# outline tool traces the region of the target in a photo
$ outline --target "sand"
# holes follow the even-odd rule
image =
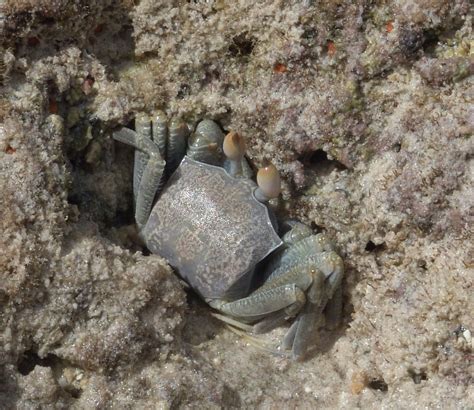
[[[0,409],[189,408],[470,408],[474,407],[472,335],[474,331],[473,266],[473,58],[472,10],[469,1],[277,1],[252,2],[124,0],[120,1],[0,0]],[[332,331],[322,329],[310,358],[301,364],[263,350],[211,317],[209,308],[184,286],[160,255],[150,255],[137,238],[133,221],[132,150],[111,140],[114,128],[128,124],[138,112],[160,109],[191,124],[211,117],[226,130],[238,130],[248,141],[248,158],[256,168],[271,158],[283,177],[283,197],[273,205],[281,218],[296,218],[331,236],[345,262],[343,326]],[[286,329],[278,329],[262,338],[275,346]]]

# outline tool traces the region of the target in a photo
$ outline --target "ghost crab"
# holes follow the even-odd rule
[[[339,321],[341,308],[341,280],[343,276],[343,264],[329,240],[322,234],[314,234],[308,226],[294,221],[283,224],[285,231],[281,239],[276,232],[277,228],[276,220],[268,206],[268,201],[280,195],[280,178],[275,167],[271,164],[257,171],[257,184],[251,179],[252,171],[245,158],[245,141],[237,133],[231,132],[225,136],[218,125],[210,120],[202,120],[188,139],[189,131],[185,122],[169,121],[161,111],[152,116],[138,115],[135,122],[135,131],[124,127],[113,134],[115,140],[135,147],[135,159],[133,185],[135,204],[135,217],[141,236],[150,250],[166,258],[182,277],[210,306],[218,311],[217,316],[235,328],[256,333],[268,332],[294,317],[293,322],[281,343],[281,351],[291,350],[292,357],[297,360],[302,359],[311,346],[314,333],[326,321],[333,325]]]

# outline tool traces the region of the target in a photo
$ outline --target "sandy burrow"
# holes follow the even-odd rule
[[[397,1],[374,4],[367,2],[297,2],[263,1],[257,8],[251,1],[230,2],[130,1],[115,2],[11,1],[0,2],[0,121],[0,403],[2,408],[233,408],[469,408],[474,401],[472,383],[473,280],[472,259],[472,143],[473,113],[471,10],[467,1]],[[284,176],[283,198],[275,204],[279,216],[297,218],[332,236],[346,264],[344,325],[332,332],[322,330],[310,359],[300,364],[262,350],[211,318],[208,308],[182,285],[161,257],[145,254],[134,229],[131,191],[132,151],[111,141],[111,130],[130,121],[137,112],[162,109],[193,124],[201,118],[213,118],[225,129],[239,130],[248,140],[249,158],[256,167],[270,158]],[[264,337],[266,342],[276,346],[284,328]]]

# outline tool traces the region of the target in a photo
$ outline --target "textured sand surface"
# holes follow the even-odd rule
[[[473,316],[473,143],[474,113],[472,8],[469,1],[264,1],[260,2],[124,0],[120,1],[0,0],[0,409],[98,408],[473,408]],[[237,130],[248,139],[248,158],[257,167],[270,158],[283,175],[283,196],[275,206],[279,216],[297,218],[333,238],[346,265],[343,326],[333,331],[322,330],[309,360],[299,364],[261,350],[211,317],[209,308],[184,288],[160,255],[149,255],[139,242],[133,225],[132,186],[133,151],[111,139],[112,129],[130,122],[137,112],[160,109],[193,123],[205,117],[214,119],[226,130]],[[263,339],[276,345],[285,329],[278,329]]]

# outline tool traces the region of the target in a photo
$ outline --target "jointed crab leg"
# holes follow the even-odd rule
[[[157,143],[161,155],[164,159],[168,158],[167,148],[167,144],[169,132],[168,127],[168,121],[166,116],[164,112],[160,111],[156,111],[151,117],[148,117],[148,121],[151,122],[151,133],[148,125],[148,133],[145,135],[149,137],[147,138],[151,138]],[[136,126],[137,132],[138,130]]]
[[[342,286],[339,284],[336,288],[332,297],[328,302],[325,308],[324,312],[326,320],[326,327],[330,329],[334,329],[340,324],[342,317]]]
[[[157,143],[161,155],[166,161],[166,174],[169,175],[176,170],[186,153],[189,131],[188,127],[183,121],[174,119],[170,121],[169,126],[166,115],[161,111],[156,111],[152,117],[147,117],[148,123],[146,128],[143,133]],[[139,132],[138,126],[136,126],[137,132]],[[151,121],[151,131],[150,128],[150,119]]]
[[[286,333],[281,343],[281,348],[284,350],[288,350],[292,349],[298,325],[298,319],[299,318],[295,319]]]
[[[287,284],[278,287],[267,289],[258,293],[251,294],[250,296],[231,302],[225,302],[217,300],[209,300],[208,303],[213,307],[225,314],[244,320],[256,319],[267,316],[268,314],[290,308],[289,315],[294,311],[300,309],[304,304],[306,299],[303,291],[294,284]]]
[[[143,113],[137,114],[135,121],[135,131],[140,139],[152,139],[157,145],[162,158],[166,158],[166,146],[168,135],[167,119],[164,113],[158,110],[153,117]],[[144,172],[149,160],[149,156],[148,153],[137,149],[135,152],[134,169],[133,182],[134,200],[136,205],[137,202],[138,192]],[[160,181],[164,181],[162,177]]]
[[[248,324],[243,323],[239,321],[228,316],[213,312],[211,312],[211,315],[216,318],[234,328],[237,328],[247,332],[252,332],[253,330],[253,326]]]
[[[314,236],[302,239],[308,242],[290,254],[293,258],[286,258],[261,287],[245,298],[227,303],[220,301],[208,301],[212,306],[223,313],[233,317],[233,321],[253,322],[261,320],[252,327],[253,333],[261,333],[271,330],[283,323],[287,319],[297,315],[296,321],[285,337],[283,344],[284,349],[291,348],[294,359],[301,359],[310,345],[316,331],[324,321],[323,311],[326,306],[331,309],[328,303],[333,296],[338,297],[343,270],[342,261],[334,251],[310,253],[308,248],[310,244],[319,250],[320,242],[326,246],[326,240]],[[331,322],[336,320],[340,317],[336,313],[340,307],[340,298],[334,302],[334,318],[330,318]],[[298,301],[287,294],[281,292],[285,289],[292,289],[300,295]],[[248,325],[242,325],[237,327],[247,330]]]
[[[189,133],[188,127],[183,121],[175,120],[171,120],[169,127],[169,136],[167,148],[167,164],[166,168],[169,175],[176,170],[186,153],[187,145],[187,141]]]
[[[277,350],[269,343],[265,341],[260,338],[250,335],[244,331],[242,331],[239,327],[235,327],[229,324],[228,323],[227,328],[244,339],[250,344],[258,348],[268,352],[275,355],[282,357],[289,357],[288,353]]]
[[[135,205],[137,200],[138,190],[142,177],[148,161],[148,154],[142,151],[137,149],[135,150],[134,159],[133,185],[134,199]],[[141,113],[136,115],[135,122],[135,131],[141,138],[145,138],[149,139],[151,135],[151,119],[147,114]]]
[[[293,325],[295,326],[294,330],[290,329],[291,333],[287,334],[284,339],[284,344],[287,349],[292,348],[292,355],[295,360],[302,360],[307,353],[309,345],[310,347],[317,331],[324,323],[324,315],[322,314],[323,306],[319,305],[315,305],[309,302],[305,306]]]
[[[286,323],[287,319],[296,315],[302,306],[294,304],[289,308],[276,312],[264,318],[257,323],[252,327],[252,332],[257,334],[264,333],[268,332]]]
[[[124,128],[114,133],[114,139],[132,146],[144,153],[149,157],[138,185],[136,201],[135,219],[140,230],[145,226],[151,211],[155,195],[160,185],[160,181],[163,175],[165,166],[165,162],[161,155],[157,144],[150,139],[127,128]]]
[[[237,320],[232,318],[232,317],[213,312],[211,315],[223,322],[227,324],[231,327],[240,329],[246,332],[257,334],[264,333],[268,332],[285,323],[288,318],[287,310],[286,309],[274,313],[274,314],[261,320],[261,321],[254,325],[250,325]],[[295,309],[299,308],[301,308],[298,305]]]
[[[282,236],[282,240],[287,248],[295,244],[301,240],[305,238],[313,235],[313,230],[307,225],[297,221],[287,220],[282,223],[282,227],[289,227],[288,231]]]
[[[271,258],[266,267],[267,275],[276,271],[278,267],[294,264],[299,261],[304,261],[309,259],[320,253],[335,250],[333,245],[326,235],[321,233],[316,235],[312,234],[312,230],[306,225],[298,222],[293,224],[292,228],[282,237],[285,247],[281,250],[277,251]],[[275,277],[275,274],[270,275]]]
[[[314,276],[313,282],[307,292],[307,302],[292,325],[284,338],[282,345],[283,349],[291,349],[294,360],[301,360],[307,352],[308,348],[312,344],[311,342],[314,338],[316,332],[324,323],[323,309],[327,303],[329,297],[324,287],[325,275],[321,272],[317,272]]]

